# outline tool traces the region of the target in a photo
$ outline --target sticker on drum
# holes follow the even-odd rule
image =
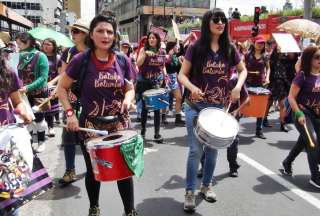
[[[206,108],[202,110],[199,114],[197,124],[195,128],[195,134],[198,139],[201,143],[213,148],[225,148],[231,145],[233,141],[237,135],[239,131],[239,126],[238,122],[232,115],[225,112],[224,110],[212,107],[210,108]]]

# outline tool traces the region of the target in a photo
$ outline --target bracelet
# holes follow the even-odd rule
[[[295,111],[294,115],[296,119],[301,118],[299,117],[304,117],[305,116],[303,112],[300,110],[296,112]]]

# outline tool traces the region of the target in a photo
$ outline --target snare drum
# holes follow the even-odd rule
[[[200,111],[194,131],[195,135],[200,143],[216,149],[225,148],[229,147],[233,142],[237,135],[239,131],[239,126],[238,122],[232,115],[227,113],[223,110],[215,107],[207,108]]]
[[[242,107],[240,111],[244,116],[251,117],[258,117],[262,118],[265,117],[268,105],[268,102],[271,92],[267,89],[260,87],[248,87],[248,91],[250,100],[247,104]]]
[[[143,100],[145,101],[146,107],[149,110],[155,110],[164,109],[168,107],[169,105],[169,94],[167,90],[163,88],[158,88],[160,89],[152,89],[148,90],[143,93]]]
[[[128,143],[132,140],[136,139],[138,135],[136,131],[130,130],[123,130],[125,131],[120,131],[110,134],[109,135],[91,139],[86,143],[87,150],[89,153],[93,170],[94,176],[97,181],[112,181],[124,179],[128,178],[134,175],[128,166],[121,152],[120,147],[123,143]]]

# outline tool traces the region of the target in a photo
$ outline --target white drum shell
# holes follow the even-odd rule
[[[230,146],[233,142],[237,135],[239,131],[239,125],[237,120],[230,114],[224,113],[226,112],[222,110],[217,108],[211,107],[213,108],[206,108],[201,111],[198,118],[197,123],[194,129],[194,133],[196,137],[200,143],[216,149],[226,148]],[[209,130],[205,124],[221,124],[217,126],[228,131],[228,133],[223,136],[219,135],[217,131]]]

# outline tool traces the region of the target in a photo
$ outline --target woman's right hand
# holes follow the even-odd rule
[[[302,116],[298,118],[298,121],[301,125],[305,125],[306,123],[306,121],[305,116]]]
[[[197,100],[195,101],[202,100],[204,95],[206,95],[197,87],[193,87],[191,90],[191,95],[192,99]]]
[[[78,131],[79,129],[79,122],[76,116],[75,115],[71,115],[73,116],[67,117],[67,129],[71,131]]]

